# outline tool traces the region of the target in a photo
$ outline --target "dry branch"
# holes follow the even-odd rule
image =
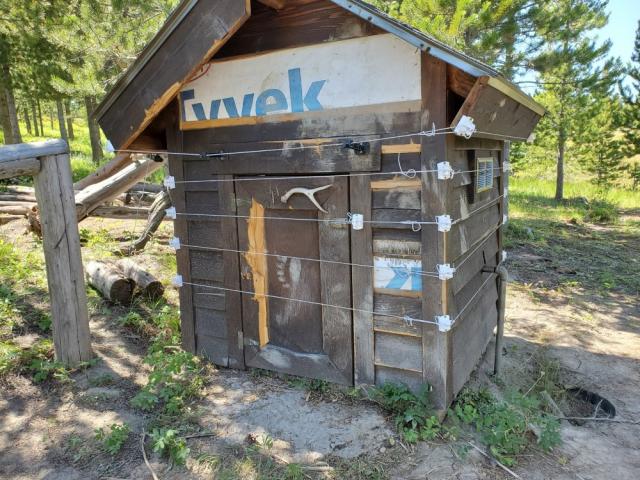
[[[137,252],[143,250],[146,245],[157,230],[164,218],[166,213],[165,210],[171,206],[171,200],[167,192],[163,191],[156,198],[150,209],[147,224],[144,231],[138,239],[129,246],[122,249],[119,253],[128,256],[132,255]]]

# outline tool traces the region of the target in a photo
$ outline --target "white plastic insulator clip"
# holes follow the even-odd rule
[[[172,278],[171,282],[174,287],[182,287],[183,285],[183,279],[182,275],[177,274]]]
[[[171,207],[165,210],[166,214],[167,217],[171,219],[176,219],[176,211],[175,207]]]
[[[112,143],[108,140],[106,142],[105,148],[108,153],[111,153],[115,152],[115,149]]]
[[[476,129],[474,121],[471,117],[465,115],[461,117],[458,123],[454,129],[454,133],[459,136],[462,136],[468,139],[472,136]]]
[[[452,326],[453,323],[449,315],[439,315],[441,316],[436,316],[436,321],[440,332],[446,332],[450,330]]]
[[[507,257],[507,253],[506,251],[502,251],[502,262],[506,261]]]
[[[436,220],[439,232],[447,232],[451,230],[452,222],[451,217],[448,215],[439,215],[441,216],[436,216]]]
[[[169,240],[169,246],[174,249],[178,251],[181,247],[180,239],[177,237],[173,237],[173,238]]]
[[[350,219],[351,217],[351,221],[352,229],[355,230],[362,230],[364,226],[364,219],[363,214],[352,213]]]
[[[440,280],[448,280],[452,278],[453,278],[456,268],[450,266],[450,264],[438,264],[437,266],[438,276]]]
[[[173,176],[167,176],[166,178],[165,176],[163,183],[166,188],[171,189],[175,189],[175,177]]]
[[[505,213],[505,215],[503,215],[503,225],[506,225],[508,221],[508,217]]]
[[[535,133],[532,132],[528,137],[526,141],[526,142],[530,144],[534,142],[535,140]]]
[[[508,173],[506,172],[511,172],[511,164],[510,162],[505,160],[503,163],[503,172]]]
[[[451,166],[449,162],[445,161],[437,163],[437,175],[439,180],[443,180],[452,179],[454,176],[454,171]]]
[[[404,316],[404,320],[406,325],[409,327],[413,327],[413,323],[414,319],[412,317],[408,316]]]

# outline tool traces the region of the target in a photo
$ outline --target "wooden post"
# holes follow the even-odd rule
[[[43,243],[50,297],[53,327],[52,326],[56,359],[67,365],[72,365],[91,359],[93,355],[91,350],[87,302],[72,180],[68,148],[66,142],[60,140],[48,142],[53,148],[57,144],[57,152],[41,157],[41,169],[34,177],[35,191],[39,207],[43,237]]]
[[[444,413],[452,398],[451,365],[451,332],[440,332],[436,325],[423,325],[423,380],[433,387],[432,401],[437,409]],[[430,130],[433,124],[440,128],[446,126],[446,64],[425,52],[422,56],[422,82],[423,130]],[[439,180],[435,174],[422,173],[422,218],[426,221],[434,221],[437,215],[450,214],[450,181]],[[452,314],[449,310],[447,284],[437,278],[423,277],[422,302],[423,319],[434,320],[437,315]],[[424,271],[436,271],[438,264],[447,263],[446,234],[438,231],[434,224],[422,227],[422,267]],[[437,168],[437,163],[447,160],[447,141],[445,135],[430,137],[422,137],[421,166],[423,170],[433,170]]]

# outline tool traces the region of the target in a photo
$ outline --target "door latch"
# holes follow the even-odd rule
[[[352,149],[357,155],[361,155],[368,154],[370,150],[370,146],[369,142],[353,142],[352,140],[348,140],[344,147],[344,148],[348,149]]]

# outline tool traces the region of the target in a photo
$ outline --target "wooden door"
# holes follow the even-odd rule
[[[348,183],[346,178],[328,176],[320,178],[296,178],[237,182],[237,213],[250,218],[238,218],[238,236],[240,253],[241,285],[243,291],[256,294],[242,294],[242,306],[245,364],[249,366],[352,385],[353,352],[349,252],[349,225],[328,220],[345,219],[348,211]],[[318,206],[301,192],[290,193],[295,188],[313,189],[327,186],[314,194]],[[317,260],[347,263],[342,265]],[[347,309],[335,308],[327,305],[339,306]]]

